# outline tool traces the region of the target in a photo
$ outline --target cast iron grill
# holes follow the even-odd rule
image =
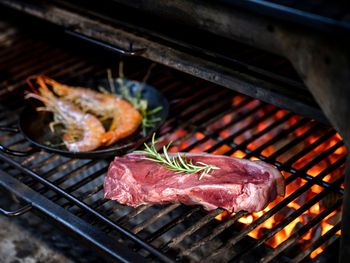
[[[89,241],[116,259],[130,260],[134,254],[153,260],[157,259],[161,261],[186,260],[234,261],[239,260],[253,261],[290,260],[297,262],[309,257],[315,257],[326,246],[339,239],[340,224],[339,220],[343,191],[343,179],[346,151],[341,139],[333,129],[303,117],[201,80],[196,79],[157,65],[148,82],[160,90],[171,101],[171,113],[163,128],[159,131],[160,145],[171,141],[175,142],[170,151],[206,151],[211,153],[263,160],[278,167],[284,173],[288,185],[286,197],[278,199],[262,212],[250,215],[243,211],[230,216],[223,210],[205,212],[200,207],[175,204],[156,206],[145,205],[135,209],[103,199],[102,183],[110,160],[85,160],[71,159],[41,151],[26,157],[15,157],[0,153],[1,170],[59,206],[72,215],[81,219],[94,229],[104,232],[104,241],[127,245],[133,252],[129,259],[120,251],[111,251],[99,242],[98,238]],[[104,77],[108,68],[116,68],[117,60],[101,52],[96,56],[91,53],[77,50],[68,41],[62,46],[19,32],[17,28],[4,24],[0,41],[4,74],[1,78],[1,102],[0,125],[15,125],[19,113],[23,107],[23,93],[26,88],[24,79],[29,75],[42,73],[69,83],[82,79]],[[149,62],[136,59],[127,59],[125,76],[140,80],[148,70]],[[20,151],[28,150],[30,146],[20,134],[1,133],[0,140],[6,147]],[[54,215],[59,220],[64,217],[59,213]],[[75,232],[81,234],[76,227]]]

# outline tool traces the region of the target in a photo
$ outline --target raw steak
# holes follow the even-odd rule
[[[283,177],[277,169],[270,165],[262,161],[252,161],[219,155],[214,155],[205,153],[181,153],[181,157],[185,154],[186,159],[191,159],[193,163],[200,162],[214,165],[220,168],[219,170],[212,170],[209,174],[205,174],[199,181],[200,173],[194,174],[177,173],[168,169],[163,165],[144,159],[145,156],[141,154],[129,154],[122,157],[116,157],[110,165],[104,184],[105,198],[115,200],[120,203],[135,207],[145,204],[159,204],[171,202],[179,202],[190,205],[199,204],[203,206],[206,210],[211,210],[220,207],[232,212],[243,210],[250,212],[259,211],[265,208],[269,202],[273,201],[277,195],[284,195],[285,189],[285,182]]]

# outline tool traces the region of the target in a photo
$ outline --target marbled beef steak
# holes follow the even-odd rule
[[[135,207],[145,204],[159,204],[173,202],[180,202],[189,205],[200,204],[207,210],[212,210],[220,207],[232,212],[243,210],[250,212],[262,210],[279,195],[284,195],[285,189],[285,182],[283,177],[277,169],[270,165],[262,161],[253,161],[226,156],[203,153],[180,153],[187,159],[191,159],[193,163],[200,162],[214,165],[220,168],[219,170],[213,170],[203,176],[199,179],[201,174],[193,174],[177,173],[167,169],[164,165],[144,159],[145,155],[135,153],[126,155],[122,157],[116,157],[111,163],[104,184],[105,198],[115,200],[120,203]],[[170,157],[174,154],[169,154]]]

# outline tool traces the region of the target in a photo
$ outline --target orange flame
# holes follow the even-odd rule
[[[313,185],[310,189],[291,202],[283,209],[279,211],[261,224],[251,231],[248,235],[256,239],[261,238],[269,229],[273,229],[279,224],[288,216],[300,208],[315,196],[325,189],[318,185]],[[274,249],[287,239],[303,225],[305,225],[327,207],[324,200],[319,201],[321,202],[316,203],[269,239],[265,243]],[[332,229],[337,222],[328,220],[337,216],[341,211],[338,210],[333,212],[323,219],[320,224],[303,235],[300,239],[301,248],[307,248],[313,240],[318,238]],[[298,169],[303,167],[322,153],[342,140],[338,133],[336,134],[293,163],[293,168]],[[319,175],[322,171],[347,154],[345,146],[341,146],[325,159],[316,164],[307,171],[309,175],[314,177]],[[279,156],[277,160],[283,163],[296,154],[310,145],[316,142],[322,137],[324,133],[318,131]],[[295,138],[305,133],[311,128],[310,124],[300,127],[286,137],[282,142],[271,145],[262,150],[262,155],[267,157],[274,153]],[[269,126],[272,122],[285,116],[288,112],[280,109],[272,118],[260,123],[253,129],[242,135],[234,142],[238,144],[243,140],[245,140],[244,136],[249,136],[264,129]],[[275,201],[271,202],[263,211],[249,214],[237,220],[246,226],[249,225],[263,215],[281,201],[283,198],[278,197]],[[272,131],[255,140],[247,146],[249,150],[254,150],[274,137],[278,133]],[[286,187],[286,197],[294,192],[307,182],[303,179],[297,178]],[[330,183],[344,175],[344,167],[341,167],[323,177],[324,181]],[[299,117],[294,116],[283,126],[279,127],[280,130],[285,129],[299,122]],[[233,128],[222,130],[220,134],[224,139],[229,136],[238,129]],[[224,212],[216,217],[217,220],[227,220],[234,215]],[[325,246],[321,246],[315,250],[310,254],[310,258],[314,258],[324,250]],[[243,159],[246,155],[245,151],[237,150],[231,155]],[[221,124],[217,122],[216,127],[222,126],[232,119],[226,116]],[[231,149],[226,145],[217,153],[223,153]],[[252,121],[247,119],[245,123],[240,123],[240,129]],[[290,174],[282,170],[282,174],[287,178]],[[234,103],[242,100],[235,98]],[[257,157],[251,157],[252,160],[257,160]],[[339,230],[336,235],[341,235]],[[261,116],[261,112],[257,114]]]
[[[309,202],[314,197],[325,189],[318,185],[313,185],[312,187],[288,204],[282,209],[252,230],[248,235],[259,240],[267,231],[273,229],[290,215]],[[227,138],[265,115],[275,107],[271,106],[265,106],[258,110],[255,114],[251,114],[233,125],[228,124],[237,117],[232,113],[226,114],[203,129],[208,133],[219,130],[219,136],[223,139]],[[327,202],[322,199],[311,207],[266,241],[265,243],[274,249],[286,240],[302,226],[307,224],[316,216],[327,208]],[[313,241],[326,233],[338,223],[340,210],[332,212],[317,225],[306,233],[298,240],[302,250],[307,248]],[[196,132],[195,135],[180,142],[170,149],[170,151],[180,151],[190,146],[199,140],[203,140],[189,151],[191,152],[206,151],[219,142],[213,137],[207,137],[204,132]],[[313,160],[322,153],[343,140],[339,134],[335,134],[312,150],[297,160],[292,164],[292,168],[297,170],[302,168]],[[253,151],[269,141],[281,132],[300,122],[301,118],[294,115],[265,134],[255,139],[246,146],[248,150]],[[298,143],[294,144],[287,150],[277,157],[277,161],[283,164],[302,150],[316,142],[324,135],[326,130],[318,129],[310,136]],[[277,120],[285,117],[288,111],[284,110],[278,110],[272,117],[268,118],[261,122],[253,128],[245,131],[232,139],[232,143],[238,145],[251,138],[251,136],[265,129]],[[281,140],[263,149],[261,154],[267,158],[283,147],[312,128],[315,122],[310,122],[300,126]],[[314,178],[335,162],[343,157],[348,153],[344,145],[337,149],[325,159],[312,166],[306,173]],[[250,224],[259,218],[281,201],[283,197],[279,197],[272,202],[262,211],[249,214],[239,219],[237,221],[246,226]],[[299,177],[290,182],[286,188],[286,197],[293,193],[307,182]],[[344,175],[344,166],[343,166],[326,175],[323,179],[326,182],[331,183]],[[175,142],[186,135],[186,130],[180,128],[172,134],[171,140]],[[232,149],[227,143],[214,150],[213,154],[225,154]],[[260,104],[258,100],[253,100],[241,107],[242,112],[249,110]],[[228,220],[234,215],[225,211],[214,218],[220,221]],[[236,106],[246,100],[246,97],[239,95],[233,97],[232,104]],[[314,258],[323,251],[326,245],[323,245],[315,250],[310,254],[310,258]],[[247,154],[242,150],[237,150],[230,155],[239,158],[244,158]],[[283,177],[287,178],[292,174],[286,171],[282,171]],[[252,156],[250,160],[257,160],[257,156]],[[336,235],[341,235],[339,230]]]

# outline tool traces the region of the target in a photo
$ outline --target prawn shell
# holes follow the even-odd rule
[[[62,144],[61,135],[58,126],[58,132],[52,133],[50,130],[49,125],[52,120],[53,116],[51,112],[36,111],[37,107],[43,105],[39,102],[35,102],[31,101],[20,114],[18,126],[24,137],[33,145],[47,151],[69,157],[91,159],[112,157],[118,155],[123,155],[133,150],[144,143],[162,124],[166,119],[168,114],[169,108],[168,102],[158,90],[151,86],[135,81],[126,80],[125,82],[132,95],[136,94],[139,89],[142,88],[141,98],[147,101],[150,109],[152,109],[160,106],[163,108],[154,116],[161,119],[156,126],[150,129],[146,130],[146,135],[142,134],[140,129],[133,134],[123,139],[112,145],[97,149],[93,151],[79,152],[71,152]],[[106,79],[98,81],[92,82],[85,86],[95,87],[108,85],[108,81]],[[118,85],[116,81],[114,85]]]

